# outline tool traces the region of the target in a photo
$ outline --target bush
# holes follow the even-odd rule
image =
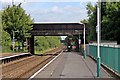
[[[10,52],[12,50],[10,48],[12,44],[11,38],[9,34],[8,32],[7,34],[7,32],[3,30],[2,33],[2,52]]]
[[[34,41],[35,50],[36,52],[40,52],[51,48],[59,47],[60,45],[60,38],[55,36],[56,37],[50,36],[39,36],[35,37],[35,43]]]

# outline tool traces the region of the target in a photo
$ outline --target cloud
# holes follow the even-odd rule
[[[28,3],[23,6],[27,13],[31,15],[32,18],[34,18],[35,22],[79,22],[79,21],[87,18],[87,12],[85,8],[85,5],[84,7],[79,4],[79,2],[75,3],[66,3],[62,2],[64,3]]]
[[[74,13],[81,13],[85,12],[85,8],[83,8],[79,6],[72,6],[68,5],[64,7],[64,11]]]
[[[22,1],[31,2],[86,2],[91,1],[92,2],[96,2],[98,0],[14,0],[14,1],[18,2]],[[0,0],[3,2],[11,2],[12,0]],[[114,1],[116,0],[112,0]]]
[[[39,10],[34,13],[35,14],[36,12],[36,15],[34,15],[36,21],[39,22],[39,21],[42,22],[79,22],[79,21],[84,19],[88,17],[87,16],[86,9],[84,8],[80,8],[79,6],[75,6],[67,5],[63,7],[55,6],[52,7],[52,8],[45,10]],[[39,19],[37,16],[38,14],[40,17]]]
[[[64,11],[57,6],[53,6],[51,10],[51,12],[56,13],[62,13]]]
[[[26,0],[1,0],[0,2],[14,2],[12,1],[17,2],[24,2]]]
[[[26,3],[22,3],[22,7],[27,11],[25,12],[31,15],[31,18],[34,18],[35,22],[78,22],[83,19],[86,19],[87,17],[87,11],[86,11],[84,3],[83,2],[81,6],[80,3],[81,2],[69,3],[71,2],[65,3],[67,2],[63,3],[65,2],[59,3],[53,3],[55,2],[48,3],[50,2],[45,3],[39,2],[40,3],[32,2],[28,2]],[[9,4],[11,4],[10,2]]]

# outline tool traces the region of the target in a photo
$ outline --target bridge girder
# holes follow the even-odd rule
[[[33,29],[30,31],[31,35],[31,38],[29,39],[30,41],[29,40],[30,44],[29,42],[30,47],[29,45],[29,50],[31,54],[34,54],[34,36],[63,36],[74,35],[78,35],[76,36],[83,34],[84,26],[83,24],[75,23],[33,23],[35,24],[31,24],[33,25]],[[86,33],[88,33],[88,29],[86,26]]]
[[[83,33],[84,25],[77,23],[33,23],[35,24],[31,24],[33,25],[33,29],[30,31],[31,35],[38,36],[66,36],[70,34],[73,35],[78,35]],[[86,27],[86,33],[88,29]]]

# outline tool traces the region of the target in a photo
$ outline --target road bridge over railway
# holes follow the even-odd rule
[[[59,78],[63,77],[64,78],[71,78],[71,76],[74,77],[91,78],[96,78],[96,74],[98,78],[99,76],[100,78],[100,66],[101,64],[109,70],[116,74],[120,75],[120,65],[119,67],[120,61],[119,57],[120,55],[120,46],[114,46],[114,48],[104,46],[100,45],[101,52],[100,53],[101,59],[101,63],[96,64],[96,63],[91,60],[87,55],[86,58],[85,60],[85,54],[84,52],[84,61],[81,54],[76,53],[72,52],[64,53],[62,54],[63,56],[59,61],[55,60],[55,66],[53,62],[52,66],[50,68],[52,67],[53,70],[46,76],[49,77],[50,77],[52,73],[52,78],[56,77]],[[33,25],[33,29],[30,31],[31,35],[31,38],[29,40],[29,45],[30,45],[29,49],[32,55],[33,53],[34,55],[34,36],[66,36],[70,35],[77,36],[78,40],[80,37],[78,36],[82,36],[83,39],[83,34],[87,33],[85,36],[84,34],[84,42],[86,41],[85,38],[86,35],[88,34],[88,28],[84,26],[86,25],[85,24],[75,23],[35,23],[31,25]],[[89,43],[89,51],[87,52],[89,55],[90,56],[96,60],[97,60],[97,46],[95,45],[90,45]],[[112,77],[111,75],[107,75],[108,73],[104,72],[106,71],[101,70],[101,77],[103,78],[107,78]],[[49,72],[47,72],[47,73],[43,71],[42,73],[38,74],[39,75],[34,77],[38,78],[42,76],[42,77]],[[58,65],[62,65],[60,67],[58,66],[55,67],[56,64]],[[77,41],[78,46],[79,45],[79,41]],[[73,74],[74,72],[75,70],[75,75]],[[84,48],[85,50],[85,46],[84,44]],[[96,73],[97,70],[97,75]],[[78,48],[80,48],[79,46]],[[60,63],[58,64],[56,63]],[[57,77],[56,75],[57,73]],[[49,68],[48,69],[49,71]]]
[[[33,24],[33,29],[30,31],[31,35],[31,37],[29,41],[29,46],[30,44],[29,49],[30,53],[31,51],[31,54],[34,54],[34,36],[66,36],[70,35],[77,36],[79,38],[80,35],[83,35],[83,31],[86,24],[74,23],[33,23],[32,26]],[[88,28],[86,26],[85,31],[86,29],[86,34],[88,32]]]

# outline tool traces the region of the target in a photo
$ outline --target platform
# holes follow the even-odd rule
[[[95,62],[89,57],[85,57],[87,58],[85,60],[82,55],[79,54],[81,53],[71,52],[64,52],[49,65],[47,67],[34,77],[35,78],[95,78],[93,79],[97,78],[96,75],[97,75],[96,70],[97,70],[97,66]],[[101,70],[101,74],[100,78],[112,78],[102,67]]]

